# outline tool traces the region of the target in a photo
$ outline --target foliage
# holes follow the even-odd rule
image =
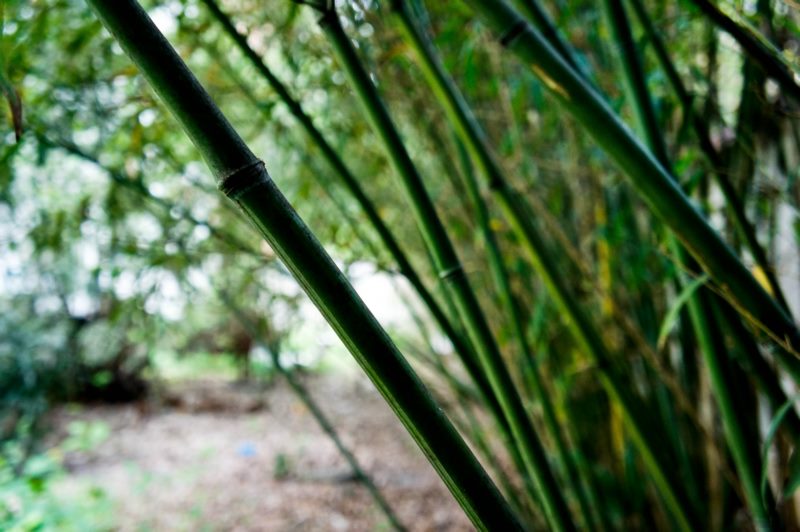
[[[103,441],[108,432],[108,427],[102,424],[70,425],[70,434],[61,445],[42,453],[29,454],[20,443],[23,439],[5,443],[0,450],[0,527],[10,532],[30,532],[39,530],[88,531],[109,529],[108,514],[110,502],[104,492],[96,486],[89,487],[85,493],[64,495],[57,488],[58,481],[66,472],[62,463],[64,453],[89,450]]]

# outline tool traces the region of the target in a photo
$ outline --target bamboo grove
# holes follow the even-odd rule
[[[800,524],[797,502],[800,424],[794,401],[800,376],[800,331],[792,314],[800,309],[796,284],[798,175],[800,164],[800,13],[783,2],[601,0],[596,2],[481,0],[426,2],[420,0],[263,2],[207,0],[139,3],[135,0],[88,0],[70,7],[92,11],[127,56],[122,65],[134,64],[164,109],[179,123],[195,149],[159,157],[205,161],[221,192],[216,209],[224,213],[235,204],[305,291],[396,414],[473,523],[480,530],[780,530]],[[319,228],[335,219],[349,230],[359,260],[373,263],[396,278],[418,330],[410,339],[381,326],[326,250],[329,244]],[[59,130],[53,118],[30,105],[22,140],[101,167],[120,150],[138,156],[130,141],[90,149]],[[264,258],[248,226],[198,221],[188,209],[179,217],[207,228],[229,257]],[[301,385],[294,385],[397,530],[414,523],[402,523]],[[263,311],[253,302],[220,290],[225,309],[256,337],[261,333],[250,317]],[[177,25],[166,39],[147,14],[158,10],[176,14]],[[105,169],[114,182],[162,202],[117,169]],[[335,215],[311,203],[335,201]],[[179,180],[180,168],[165,174]]]

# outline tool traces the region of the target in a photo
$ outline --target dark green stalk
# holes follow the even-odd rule
[[[100,19],[142,71],[149,82],[181,124],[218,180],[221,190],[238,204],[257,227],[320,310],[414,438],[477,528],[484,530],[517,530],[523,528],[480,465],[381,327],[307,227],[288,203],[268,174],[263,163],[248,148],[171,46],[135,0],[88,0]]]
[[[747,55],[753,59],[768,76],[776,80],[780,85],[796,102],[800,102],[800,87],[795,80],[795,74],[782,59],[780,53],[768,41],[751,29],[737,22],[727,15],[709,0],[689,0],[696,6],[716,25],[736,40]]]
[[[229,17],[223,13],[213,0],[202,0],[235,43],[240,50],[278,95],[301,125],[308,136],[317,145],[326,161],[359,204],[381,240],[395,261],[401,274],[407,279],[444,333],[452,343],[454,351],[485,399],[503,434],[510,434],[510,428],[498,400],[492,391],[489,381],[481,369],[470,341],[458,330],[423,282],[391,231],[379,215],[378,211],[357,180],[321,133],[315,126],[298,101],[292,97],[286,88],[267,66],[258,54],[247,44],[246,39],[235,28]],[[446,304],[452,305],[450,295],[445,291],[443,295]],[[519,451],[515,449],[511,451],[515,458],[519,458]],[[263,106],[256,106],[260,111],[264,111]],[[455,318],[456,312],[450,313]]]
[[[688,504],[682,500],[681,491],[670,478],[666,465],[656,456],[654,443],[646,433],[641,415],[636,410],[636,400],[625,392],[624,387],[610,368],[611,358],[603,341],[562,280],[562,274],[550,257],[550,252],[536,227],[531,223],[524,207],[509,186],[501,168],[493,156],[484,133],[461,94],[447,73],[427,40],[423,38],[402,2],[395,2],[395,7],[401,19],[403,31],[420,60],[423,73],[460,137],[483,174],[536,269],[554,300],[568,318],[570,328],[578,343],[597,365],[603,376],[603,382],[612,400],[618,403],[634,440],[655,483],[684,529],[691,529]]]
[[[237,318],[239,322],[251,336],[257,340],[259,344],[269,352],[275,370],[286,380],[292,390],[309,411],[321,429],[331,440],[350,467],[355,477],[368,491],[376,504],[384,514],[393,528],[398,531],[402,532],[406,530],[397,516],[369,475],[365,472],[354,455],[344,443],[333,425],[303,384],[297,379],[292,371],[288,371],[283,365],[280,360],[279,342],[261,341],[262,334],[255,325],[226,293],[218,290],[218,295],[225,305]]]
[[[771,508],[764,505],[760,495],[758,479],[758,468],[747,449],[746,440],[733,403],[732,394],[724,374],[724,366],[728,359],[718,325],[715,321],[708,299],[712,294],[702,289],[688,301],[689,314],[709,373],[712,390],[721,414],[724,432],[742,484],[746,501],[759,530],[771,530],[771,524],[776,522]],[[614,39],[619,45],[626,88],[638,127],[644,135],[647,144],[666,169],[671,165],[664,140],[659,127],[655,111],[646,86],[644,71],[633,39],[627,14],[621,0],[604,0],[603,5]],[[670,246],[677,257],[682,268],[693,266],[692,262],[674,237],[669,234]],[[686,285],[690,278],[681,270],[681,284]]]
[[[278,95],[315,145],[319,148],[325,160],[359,204],[381,240],[397,264],[399,271],[406,277],[444,333],[452,343],[455,351],[462,361],[471,377],[487,398],[490,408],[499,414],[501,407],[492,394],[488,380],[480,369],[472,345],[455,328],[450,320],[425,285],[391,231],[383,221],[374,205],[357,180],[297,101],[279,79],[274,75],[261,58],[247,43],[246,38],[237,31],[230,19],[219,7],[214,0],[201,0],[248,60]]]
[[[565,470],[568,483],[578,501],[586,529],[595,531],[596,527],[593,517],[597,511],[594,494],[589,495],[581,480],[577,465],[563,434],[548,393],[544,387],[535,357],[526,338],[521,311],[513,294],[508,272],[503,260],[501,251],[491,228],[489,211],[481,194],[466,151],[462,143],[458,141],[458,149],[461,161],[463,179],[467,193],[472,203],[481,236],[487,250],[489,265],[494,283],[506,313],[510,319],[517,348],[523,359],[529,361],[528,382],[532,387],[533,396],[541,405],[544,424],[553,440],[562,466]]]
[[[622,169],[656,215],[672,230],[718,285],[718,290],[735,303],[738,310],[769,333],[775,341],[783,344],[794,353],[800,346],[800,332],[778,303],[766,292],[681,190],[666,168],[655,159],[652,153],[641,144],[604,101],[560,56],[545,39],[503,0],[469,0],[495,30],[501,32],[500,42],[530,65],[546,86],[569,112],[573,114],[598,143]]]
[[[323,11],[319,24],[332,45],[340,64],[344,68],[373,128],[383,143],[391,161],[402,182],[416,219],[442,278],[446,279],[458,311],[510,426],[529,473],[536,483],[541,501],[551,526],[559,530],[570,530],[574,528],[569,511],[547,461],[544,451],[516,390],[487,323],[443,225],[424,186],[422,179],[404,146],[403,142],[375,86],[362,65],[349,38],[344,31],[335,9],[331,7]]]
[[[689,122],[694,130],[701,149],[712,168],[713,174],[726,200],[726,205],[729,210],[736,228],[752,254],[754,259],[767,277],[773,293],[786,312],[790,314],[789,306],[764,249],[758,241],[754,228],[747,218],[742,202],[724,168],[723,161],[711,141],[708,124],[702,115],[694,109],[692,97],[683,83],[659,34],[653,24],[641,0],[628,0],[654,49],[657,59],[665,74],[681,105],[685,119]]]

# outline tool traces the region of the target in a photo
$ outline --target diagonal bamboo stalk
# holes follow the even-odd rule
[[[568,508],[547,461],[543,448],[511,379],[491,332],[444,227],[424,186],[422,179],[404,146],[403,142],[372,80],[363,67],[350,39],[345,33],[334,7],[316,6],[321,12],[319,24],[331,44],[355,91],[367,117],[384,146],[405,190],[415,217],[442,277],[446,280],[459,314],[470,337],[511,429],[513,437],[522,455],[528,472],[536,484],[539,496],[551,527],[558,530],[573,530],[574,526]]]
[[[214,0],[201,0],[247,59],[278,95],[312,141],[320,150],[327,163],[361,207],[380,239],[395,261],[401,274],[408,280],[441,329],[451,342],[454,350],[487,403],[500,428],[501,433],[505,438],[511,432],[508,422],[485,374],[481,369],[470,339],[458,331],[449,317],[425,285],[392,232],[379,215],[378,210],[347,166],[305,112],[299,101],[292,97],[288,90],[267,66],[261,57],[248,44],[245,36],[238,32],[230,18],[222,11]],[[521,457],[514,447],[511,451],[522,475],[524,474]],[[444,293],[445,301],[449,303],[449,294]],[[263,107],[257,106],[260,111],[264,111]],[[434,260],[429,257],[432,265]]]
[[[517,530],[523,528],[482,468],[394,345],[316,239],[285,199],[266,171],[265,166],[248,148],[171,46],[135,0],[88,0],[89,5],[135,63],[185,130],[218,180],[221,190],[238,204],[272,246],[309,295],[414,438],[476,527],[482,530]]]
[[[739,312],[758,325],[776,341],[795,354],[800,350],[800,332],[794,322],[756,280],[680,189],[668,171],[634,136],[604,101],[560,56],[537,31],[503,0],[469,0],[470,5],[480,12],[492,28],[501,33],[500,42],[532,67],[544,84],[558,100],[584,127],[625,173],[654,213],[671,229],[717,284],[720,292],[734,304]]]

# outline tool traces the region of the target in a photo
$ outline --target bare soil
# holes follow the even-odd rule
[[[89,484],[100,487],[113,501],[115,529],[123,531],[159,530],[282,531],[296,530],[355,531],[391,530],[364,487],[354,480],[347,464],[301,402],[281,380],[266,389],[209,381],[172,386],[161,401],[135,405],[86,407],[75,413],[65,408],[55,413],[56,434],[63,434],[71,420],[101,421],[111,426],[111,437],[90,451],[69,454],[66,461],[69,472],[64,484],[77,490]],[[369,382],[329,376],[304,376],[306,384],[353,452],[409,529],[445,531],[473,530],[470,524],[424,457]]]

